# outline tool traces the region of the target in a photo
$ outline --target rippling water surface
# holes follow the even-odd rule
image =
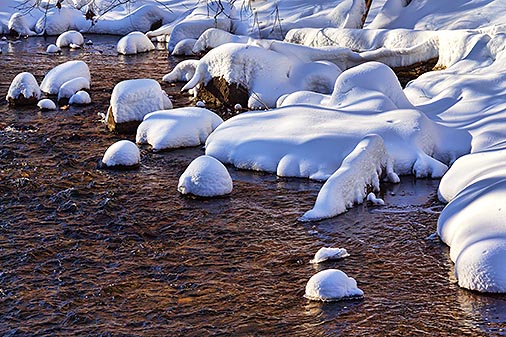
[[[124,79],[149,77],[159,80],[180,60],[169,57],[164,49],[144,55],[122,57],[115,54],[116,37],[89,36],[95,43],[79,51],[65,51],[59,56],[45,55],[45,49],[54,39],[33,38],[13,43],[2,41],[0,59],[0,96],[5,97],[9,84],[16,74],[23,71],[32,72],[39,81],[53,66],[73,58],[87,61],[92,74],[92,106],[40,113],[37,108],[10,108],[3,103],[0,107],[0,331],[5,336],[39,335],[166,336],[248,335],[253,336],[332,336],[495,335],[506,334],[506,297],[477,294],[457,288],[447,247],[434,236],[440,206],[434,199],[438,181],[404,179],[400,185],[385,186],[386,207],[359,206],[334,219],[312,223],[300,223],[296,219],[312,206],[321,184],[306,180],[277,178],[273,176],[230,169],[234,182],[234,190],[230,197],[207,200],[196,200],[180,196],[176,190],[178,178],[192,159],[204,153],[199,147],[152,154],[147,147],[142,149],[142,166],[129,172],[98,170],[96,165],[108,146],[123,137],[108,133],[97,114],[106,112],[110,95],[115,84]],[[327,268],[339,268],[356,279],[365,296],[364,300],[325,304],[307,301],[303,296],[306,282],[314,273]],[[314,253],[322,246],[344,247],[352,254],[349,258],[316,266],[308,264]],[[178,93],[180,87],[163,84],[177,106],[188,105],[188,97]]]

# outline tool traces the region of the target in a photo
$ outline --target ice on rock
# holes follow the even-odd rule
[[[87,91],[78,91],[70,97],[69,102],[70,105],[83,105],[90,104],[91,102],[91,98]]]
[[[109,129],[113,130],[117,129],[118,125],[122,123],[135,122],[140,123],[147,114],[154,111],[163,110],[172,108],[172,104],[166,93],[162,89],[159,83],[152,79],[135,79],[131,80],[126,80],[119,83],[114,87],[111,97],[110,104],[107,114],[106,119]]]
[[[321,247],[317,252],[314,257],[309,263],[316,264],[329,260],[335,260],[343,258],[350,256],[349,255],[346,249],[342,248]]]
[[[77,92],[83,89],[85,89],[89,90],[90,88],[90,80],[84,77],[76,77],[62,84],[59,89],[58,94],[58,101],[66,99],[68,99]]]
[[[82,46],[84,43],[84,39],[83,35],[79,32],[74,30],[70,30],[59,35],[56,41],[56,46],[60,48],[69,47],[73,46],[71,45]]]
[[[108,167],[136,167],[140,162],[140,152],[136,144],[128,140],[120,140],[109,147],[106,151],[101,161],[104,166]]]
[[[46,53],[51,54],[53,54],[61,52],[61,49],[54,44],[51,44],[47,47],[46,52]]]
[[[211,111],[203,108],[195,108],[188,107],[177,109],[156,111],[146,115],[144,119],[137,129],[136,142],[140,144],[150,144],[155,152],[164,149],[196,146],[204,143],[211,132],[223,122],[221,118]]]
[[[305,293],[304,297],[310,300],[328,302],[357,298],[362,298],[364,294],[362,290],[358,288],[355,279],[348,277],[343,271],[336,269],[328,269],[317,273],[310,278],[306,285]]]
[[[233,187],[233,183],[229,173],[225,166],[219,161],[212,157],[204,155],[199,157],[192,161],[179,179],[178,191],[183,194],[190,194],[203,197],[212,197],[226,195],[232,192]]]
[[[117,45],[117,52],[120,54],[128,55],[146,52],[156,49],[154,45],[144,33],[136,31],[137,32],[132,32],[125,36],[120,39]]]
[[[42,82],[40,87],[42,91],[47,93],[51,95],[56,95],[59,91],[61,86],[66,82],[72,80],[76,78],[81,77],[85,79],[89,82],[91,82],[91,77],[90,72],[88,66],[85,62],[78,60],[69,61],[59,65],[49,71],[44,78]]]
[[[335,216],[343,213],[357,203],[362,203],[367,196],[369,187],[378,192],[381,179],[383,173],[389,181],[396,183],[400,181],[398,176],[392,171],[392,160],[387,153],[383,140],[379,135],[368,135],[361,140],[355,148],[343,161],[340,168],[325,182],[320,191],[313,209],[305,213],[299,220],[306,221],[318,220]]]
[[[54,110],[56,109],[56,105],[52,100],[48,99],[43,99],[39,101],[37,105],[41,110]]]
[[[27,105],[36,104],[40,98],[42,94],[36,79],[31,73],[27,72],[23,72],[16,75],[16,76],[11,83],[6,98],[10,105]]]

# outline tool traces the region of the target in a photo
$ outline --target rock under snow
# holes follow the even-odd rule
[[[109,129],[120,133],[128,133],[135,132],[136,128],[142,121],[145,115],[153,111],[171,109],[172,103],[157,81],[150,79],[135,79],[131,80],[126,80],[119,83],[114,87],[111,97],[110,104],[106,117],[106,122]]]
[[[78,60],[69,61],[59,65],[49,71],[44,78],[42,82],[40,87],[42,91],[47,93],[51,95],[55,95],[59,93],[60,87],[66,82],[72,80],[76,78],[82,77],[88,81],[88,83],[91,82],[91,77],[90,72],[88,66],[85,62]]]
[[[194,55],[193,50],[194,45],[197,40],[192,38],[188,38],[180,41],[176,44],[171,54],[176,56],[181,55]]]
[[[17,12],[18,13],[13,13],[9,20],[8,25],[8,29],[11,34],[15,34],[19,36],[33,36],[37,34],[30,28],[30,24],[27,19],[26,16],[21,13]]]
[[[128,55],[146,52],[156,49],[154,45],[144,33],[136,31],[128,34],[120,39],[117,45],[117,52],[120,54]]]
[[[233,183],[229,173],[225,166],[219,161],[212,157],[204,155],[199,157],[192,161],[179,179],[178,187],[178,191],[183,194],[189,194],[204,197],[212,197],[226,195],[231,193],[233,188]]]
[[[27,72],[23,72],[16,75],[16,76],[11,83],[6,98],[10,105],[36,105],[42,94],[36,79],[31,73]]]
[[[52,100],[48,99],[41,99],[37,104],[38,107],[42,110],[54,110],[56,109],[56,105]]]
[[[355,204],[362,203],[368,194],[369,190],[379,191],[381,179],[384,175],[389,182],[397,183],[401,180],[399,178],[392,169],[392,160],[387,152],[382,138],[377,135],[368,135],[361,140],[355,148],[343,161],[339,169],[334,173],[330,177],[322,187],[319,193],[313,209],[305,213],[299,220],[306,221],[318,220],[335,216],[344,212]]]
[[[67,100],[73,95],[77,92],[83,89],[90,90],[90,82],[88,78],[82,77],[76,77],[62,84],[59,89],[58,94],[58,102]]]
[[[310,262],[311,263],[316,264],[329,260],[335,260],[343,258],[350,256],[349,255],[346,249],[342,248],[321,247],[317,252],[314,257]]]
[[[120,140],[109,147],[106,151],[101,161],[104,166],[107,167],[130,168],[138,166],[140,162],[140,152],[136,144],[128,140]]]
[[[306,285],[305,296],[307,299],[326,302],[357,298],[362,298],[364,294],[362,290],[358,288],[355,279],[348,277],[343,271],[336,269],[328,269],[317,273],[310,278]]]
[[[65,32],[58,36],[57,41],[56,39],[56,44],[59,48],[70,47],[73,45],[82,46],[84,43],[84,39],[83,35],[79,32],[74,30],[70,30]]]
[[[46,52],[46,53],[51,54],[53,54],[61,52],[61,49],[54,44],[51,44],[47,47]]]
[[[210,110],[199,108],[186,107],[170,110],[163,110],[150,113],[145,116],[144,119],[137,129],[136,142],[140,144],[148,143],[156,151],[173,148],[196,146],[204,143],[211,132],[223,122],[221,118]]]
[[[68,5],[62,5],[61,8],[53,7],[48,9],[39,19],[35,25],[35,30],[37,34],[58,35],[71,30],[83,30],[88,28],[91,26],[91,22],[87,20],[82,12]]]
[[[70,105],[86,105],[91,103],[91,98],[87,91],[78,91],[70,97],[69,102]]]

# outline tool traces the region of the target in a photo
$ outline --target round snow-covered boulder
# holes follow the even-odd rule
[[[51,44],[47,47],[46,52],[46,53],[51,54],[53,54],[61,52],[61,49],[57,46],[55,44]]]
[[[15,77],[11,83],[6,98],[10,105],[36,105],[41,96],[41,91],[37,82],[35,78],[31,73],[27,72],[22,72]]]
[[[52,100],[48,99],[43,99],[39,101],[37,105],[41,110],[54,110],[56,109],[56,105]]]
[[[349,256],[349,255],[346,249],[342,248],[338,248],[322,247],[317,252],[314,257],[310,262],[311,263],[317,264],[328,260],[334,260],[344,258]]]
[[[228,171],[224,165],[216,159],[212,157],[204,155],[199,157],[192,161],[179,179],[178,191],[184,194],[190,194],[203,197],[210,197],[226,195],[232,192],[233,186],[232,180]]]
[[[148,37],[144,33],[136,31],[137,32],[132,32],[125,36],[120,39],[117,45],[117,53],[127,55],[141,53],[150,51],[155,49],[155,47]]]
[[[131,168],[138,166],[140,162],[140,152],[136,144],[128,140],[121,140],[111,145],[106,151],[102,159],[102,164],[106,167]]]
[[[174,49],[171,54],[172,55],[194,55],[193,50],[193,48],[197,40],[198,39],[188,38],[189,39],[184,39],[178,42],[174,48]]]
[[[76,77],[62,84],[58,92],[58,101],[65,101],[69,99],[73,95],[79,91],[83,89],[90,89],[90,82],[87,78],[83,77]]]
[[[152,79],[135,79],[131,80],[126,80],[119,83],[114,87],[111,97],[110,106],[107,112],[106,119],[107,126],[110,131],[114,131],[120,133],[134,133],[145,116],[149,113],[160,110],[172,109],[172,104],[166,93],[162,89],[159,83]]]
[[[91,103],[91,98],[87,91],[79,91],[70,97],[69,102],[70,105],[86,105]]]
[[[70,30],[59,35],[56,41],[56,45],[60,48],[69,47],[71,47],[71,45],[78,46],[82,46],[84,43],[84,39],[83,35],[79,32],[74,30]]]
[[[85,62],[78,60],[69,61],[59,65],[50,70],[46,75],[43,80],[40,87],[41,90],[51,95],[56,95],[59,91],[61,86],[66,82],[75,78],[82,77],[88,80],[88,82],[91,82],[91,77],[90,72],[88,66]]]
[[[355,279],[349,277],[343,272],[337,269],[329,269],[320,272],[312,276],[307,283],[305,293],[305,297],[311,300],[315,300],[327,302],[332,301],[336,301],[344,299],[361,298],[364,294],[362,290],[358,288]]]

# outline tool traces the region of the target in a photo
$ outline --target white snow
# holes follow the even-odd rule
[[[45,11],[40,13],[41,15],[34,28],[37,34],[58,35],[68,31],[75,30],[79,31],[80,30],[90,26],[90,22],[86,20],[82,12],[70,6],[62,5],[61,8],[52,7]],[[78,36],[73,34],[71,35]]]
[[[175,46],[171,54],[172,55],[193,55],[193,49],[195,44],[197,40],[193,38],[187,38],[178,42]]]
[[[56,105],[52,100],[48,99],[43,99],[39,101],[37,105],[41,110],[54,110],[56,109]]]
[[[31,26],[27,19],[29,19],[28,18],[20,13],[13,13],[8,22],[8,30],[16,31],[19,35],[24,36],[32,36],[37,34],[29,27]]]
[[[226,195],[231,193],[233,188],[233,183],[229,173],[225,166],[213,157],[203,155],[193,160],[181,176],[178,185],[178,191],[183,194],[190,194],[203,197],[212,197]]]
[[[168,109],[172,109],[172,104],[166,93],[162,89],[159,83],[152,79],[134,79],[132,80],[126,80],[119,83],[114,87],[111,97],[109,110],[107,114],[112,113],[115,123],[122,123],[132,121],[142,121],[145,115],[154,111]]]
[[[349,256],[349,254],[346,249],[342,248],[321,247],[317,252],[314,256],[314,257],[310,262],[310,263],[315,264],[321,263],[326,261],[329,260],[335,260],[347,257]]]
[[[362,290],[358,288],[355,279],[348,277],[343,271],[336,269],[328,269],[319,272],[311,277],[307,283],[304,297],[310,300],[328,302],[354,298],[361,298],[364,294]]]
[[[170,83],[180,81],[188,81],[194,76],[195,70],[199,63],[199,60],[193,60],[185,60],[178,63],[171,72],[163,76],[162,80]]]
[[[395,183],[400,182],[399,178],[392,169],[392,161],[387,152],[382,138],[377,135],[368,135],[358,143],[354,150],[345,158],[337,171],[330,176],[321,189],[319,193],[313,209],[305,213],[299,220],[305,221],[318,220],[335,216],[344,212],[357,203],[362,203],[367,194],[369,187],[378,192],[382,174],[386,176],[388,181]]]
[[[117,51],[119,54],[123,54],[127,55],[141,53],[156,49],[154,45],[144,33],[136,31],[137,32],[132,32],[125,36],[120,39],[117,45]]]
[[[88,78],[82,77],[76,77],[72,79],[68,81],[67,81],[60,86],[58,93],[58,102],[62,99],[67,99],[69,98],[77,92],[82,89],[86,89],[89,90],[90,88],[90,82]]]
[[[31,73],[27,72],[22,72],[15,76],[8,90],[6,98],[7,101],[21,99],[19,98],[24,98],[28,99],[33,98],[36,100],[39,100],[42,94],[36,79]]]
[[[129,167],[138,165],[140,162],[140,152],[136,144],[128,140],[120,140],[109,147],[106,151],[102,159],[103,164],[108,167],[122,166]]]
[[[367,195],[366,200],[371,202],[374,205],[378,205],[380,206],[385,205],[385,201],[383,199],[379,198],[374,194],[376,193],[371,192]]]
[[[59,91],[61,86],[66,82],[72,80],[76,78],[81,77],[85,79],[89,82],[91,82],[91,77],[89,69],[87,64],[83,61],[77,60],[69,61],[59,65],[50,70],[46,75],[43,80],[40,87],[42,91],[52,95],[56,95]]]
[[[69,104],[72,105],[83,105],[90,104],[91,102],[91,98],[87,91],[83,91],[81,90],[72,95],[69,100]]]
[[[155,111],[146,115],[137,130],[136,138],[136,142],[140,144],[147,144],[151,145],[154,151],[173,148],[196,146],[204,143],[211,132],[219,125],[223,122],[221,118],[211,111],[203,108],[197,108],[188,107],[176,109]]]
[[[56,46],[60,48],[69,47],[72,45],[82,46],[84,43],[84,39],[83,35],[79,32],[78,31],[70,30],[59,35],[56,41]]]
[[[46,52],[46,53],[51,54],[57,53],[61,52],[61,49],[54,44],[51,44],[47,47]]]

